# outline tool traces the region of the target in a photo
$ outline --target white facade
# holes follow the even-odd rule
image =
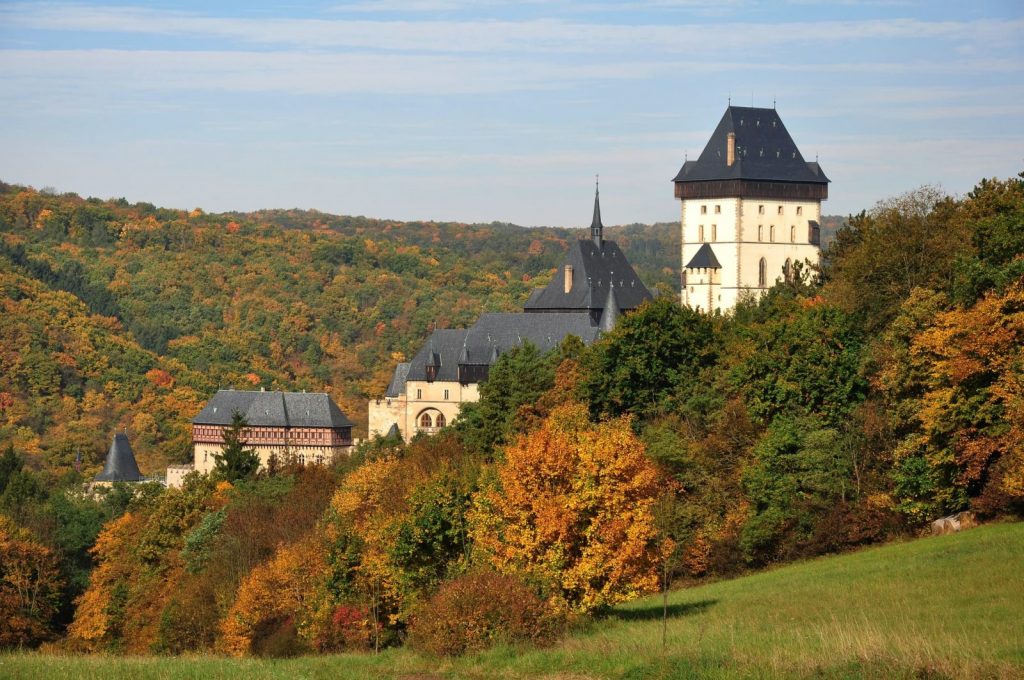
[[[692,308],[707,312],[731,310],[745,296],[759,296],[783,277],[788,263],[819,263],[820,247],[812,241],[810,222],[820,223],[820,200],[801,200],[722,197],[716,198],[684,199],[681,203],[681,252],[682,260],[681,303]],[[704,243],[710,244],[721,269],[706,268],[694,269],[685,268]]]

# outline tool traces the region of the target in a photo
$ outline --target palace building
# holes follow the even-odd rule
[[[775,109],[729,106],[697,161],[686,161],[674,179],[675,197],[681,200],[681,233],[682,239],[681,304],[707,312],[730,310],[741,298],[761,295],[780,278],[791,276],[795,263],[817,264],[820,256],[820,203],[828,197],[828,180],[817,162],[806,162]]]
[[[528,341],[542,352],[552,349],[572,334],[588,345],[613,327],[620,315],[637,307],[652,296],[615,242],[604,239],[600,210],[599,193],[595,192],[594,211],[589,238],[571,243],[564,263],[547,287],[535,289],[526,302],[522,313],[486,313],[469,329],[435,329],[425,344],[410,362],[399,364],[384,395],[369,402],[369,435],[385,435],[397,428],[407,442],[418,433],[432,434],[455,420],[461,403],[479,400],[479,385],[487,380],[489,369],[503,353]]]
[[[266,467],[273,456],[279,461],[294,460],[301,464],[326,464],[339,455],[350,453],[353,445],[351,422],[327,393],[219,390],[192,422],[193,464],[168,468],[167,486],[180,486],[184,476],[193,471],[205,474],[213,470],[224,445],[223,431],[231,425],[236,411],[244,417],[247,425],[242,438],[247,448],[253,449],[260,458],[261,467]]]

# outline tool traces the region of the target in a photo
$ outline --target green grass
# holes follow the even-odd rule
[[[379,677],[432,678],[550,677],[563,679],[602,678],[745,678],[809,677],[820,678],[1024,678],[1024,523],[992,525],[958,534],[878,547],[843,556],[822,558],[742,578],[671,592],[667,647],[661,648],[661,597],[646,598],[617,608],[609,618],[598,621],[551,648],[531,651],[503,648],[455,660],[434,660],[400,648],[380,655],[336,655],[283,660],[233,660],[214,657],[142,658],[51,656],[29,653],[0,656],[0,677],[79,678],[375,678]]]

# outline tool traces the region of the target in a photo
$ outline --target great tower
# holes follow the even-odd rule
[[[682,271],[681,278],[681,303],[705,311],[729,310],[743,297],[760,295],[780,278],[791,276],[795,263],[817,263],[820,255],[820,202],[827,199],[829,182],[817,162],[806,162],[774,109],[729,106],[698,159],[685,162],[674,180],[676,198],[681,200]]]

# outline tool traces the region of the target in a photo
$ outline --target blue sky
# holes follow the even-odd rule
[[[824,212],[844,214],[871,207],[878,200],[930,183],[961,195],[983,177],[1015,175],[1024,163],[1024,2],[802,1],[767,3],[739,0],[625,0],[608,2],[416,0],[308,0],[285,7],[263,2],[0,3],[0,180],[78,193],[213,211],[296,207],[385,218],[512,222],[528,225],[589,225],[594,174],[601,174],[602,212],[607,224],[677,220],[670,181],[685,157],[699,154],[728,103],[776,107],[806,159],[818,158],[832,182]]]

